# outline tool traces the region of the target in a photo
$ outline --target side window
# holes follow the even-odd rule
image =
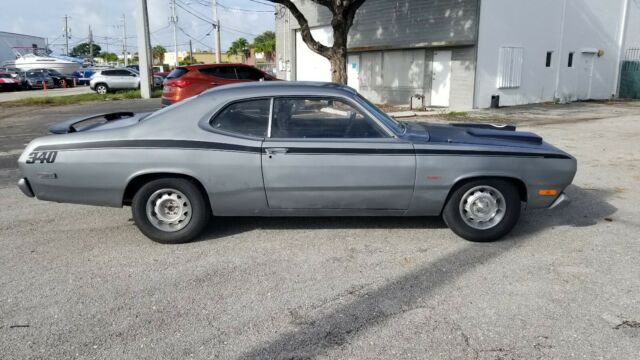
[[[230,66],[225,66],[221,67],[217,66],[219,67],[203,68],[199,69],[198,71],[208,76],[216,77],[226,79],[237,79],[236,73],[234,67]]]
[[[261,99],[259,100],[253,100],[238,102],[232,104],[228,106],[211,121],[211,126],[215,129],[227,131],[243,135],[258,137],[266,137],[269,119],[270,105],[270,99]]]
[[[378,138],[385,137],[384,133],[374,121],[363,114],[357,109],[347,103],[337,99],[327,98],[280,98],[275,100],[273,114],[272,137],[277,138]]]
[[[258,81],[266,77],[263,73],[256,69],[248,67],[237,67],[236,70],[238,77],[238,79],[245,80],[251,80]]]
[[[115,70],[106,70],[101,72],[101,74],[104,76],[117,76],[114,74]]]

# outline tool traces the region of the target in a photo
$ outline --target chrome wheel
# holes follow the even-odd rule
[[[148,199],[146,205],[146,212],[149,222],[156,228],[162,231],[169,232],[175,232],[181,230],[189,224],[192,216],[192,208],[189,199],[181,192],[177,190],[169,188],[164,188],[153,193]]]
[[[465,223],[474,229],[485,230],[492,228],[501,222],[505,215],[506,209],[506,202],[502,193],[495,188],[488,186],[477,186],[467,191],[462,197],[459,206],[460,215]]]
[[[105,95],[107,93],[107,89],[106,86],[103,85],[99,85],[96,89],[97,93],[103,95]]]

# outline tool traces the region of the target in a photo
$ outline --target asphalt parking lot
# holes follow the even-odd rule
[[[130,210],[47,203],[24,197],[13,184],[18,175],[15,165],[18,153],[30,139],[45,133],[47,125],[74,116],[106,110],[148,111],[160,106],[157,100],[136,100],[42,109],[24,108],[0,109],[0,355],[1,359],[112,358],[154,359],[167,358],[405,359],[636,359],[640,357],[640,132],[640,103],[576,104],[564,107],[533,107],[482,113],[478,117],[510,119],[576,156],[580,165],[574,184],[567,191],[573,202],[563,209],[526,212],[513,233],[504,240],[489,244],[473,244],[456,237],[438,218],[240,218],[216,219],[200,242],[175,246],[155,244],[139,233],[131,220]]]
[[[65,96],[82,94],[94,92],[87,86],[77,86],[79,87],[66,88],[62,88],[48,89],[44,91],[40,89],[32,90],[28,90],[5,92],[0,92],[0,103],[9,101],[13,101],[31,97]]]

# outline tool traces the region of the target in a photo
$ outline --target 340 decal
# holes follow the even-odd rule
[[[30,153],[27,160],[26,161],[27,164],[33,164],[37,162],[42,163],[40,164],[47,163],[54,163],[56,159],[58,151],[47,151],[39,152],[35,151]]]

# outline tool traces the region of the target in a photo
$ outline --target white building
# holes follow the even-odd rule
[[[33,36],[0,31],[0,64],[5,61],[12,60],[16,58],[13,48],[46,48],[46,43],[45,38]]]
[[[505,106],[552,101],[569,101],[589,99],[607,99],[618,95],[622,61],[640,55],[640,0],[461,0],[451,1],[431,0],[406,0],[402,1],[368,0],[359,11],[349,35],[348,75],[350,85],[375,102],[406,105],[414,95],[420,95],[424,106],[441,106],[461,109],[490,107],[492,96],[500,96],[500,105]],[[276,28],[279,77],[284,79],[330,81],[330,66],[327,60],[309,50],[301,38],[297,21],[285,10],[280,7],[276,13]],[[309,21],[314,37],[327,45],[331,44],[330,12],[312,2],[295,0]]]

